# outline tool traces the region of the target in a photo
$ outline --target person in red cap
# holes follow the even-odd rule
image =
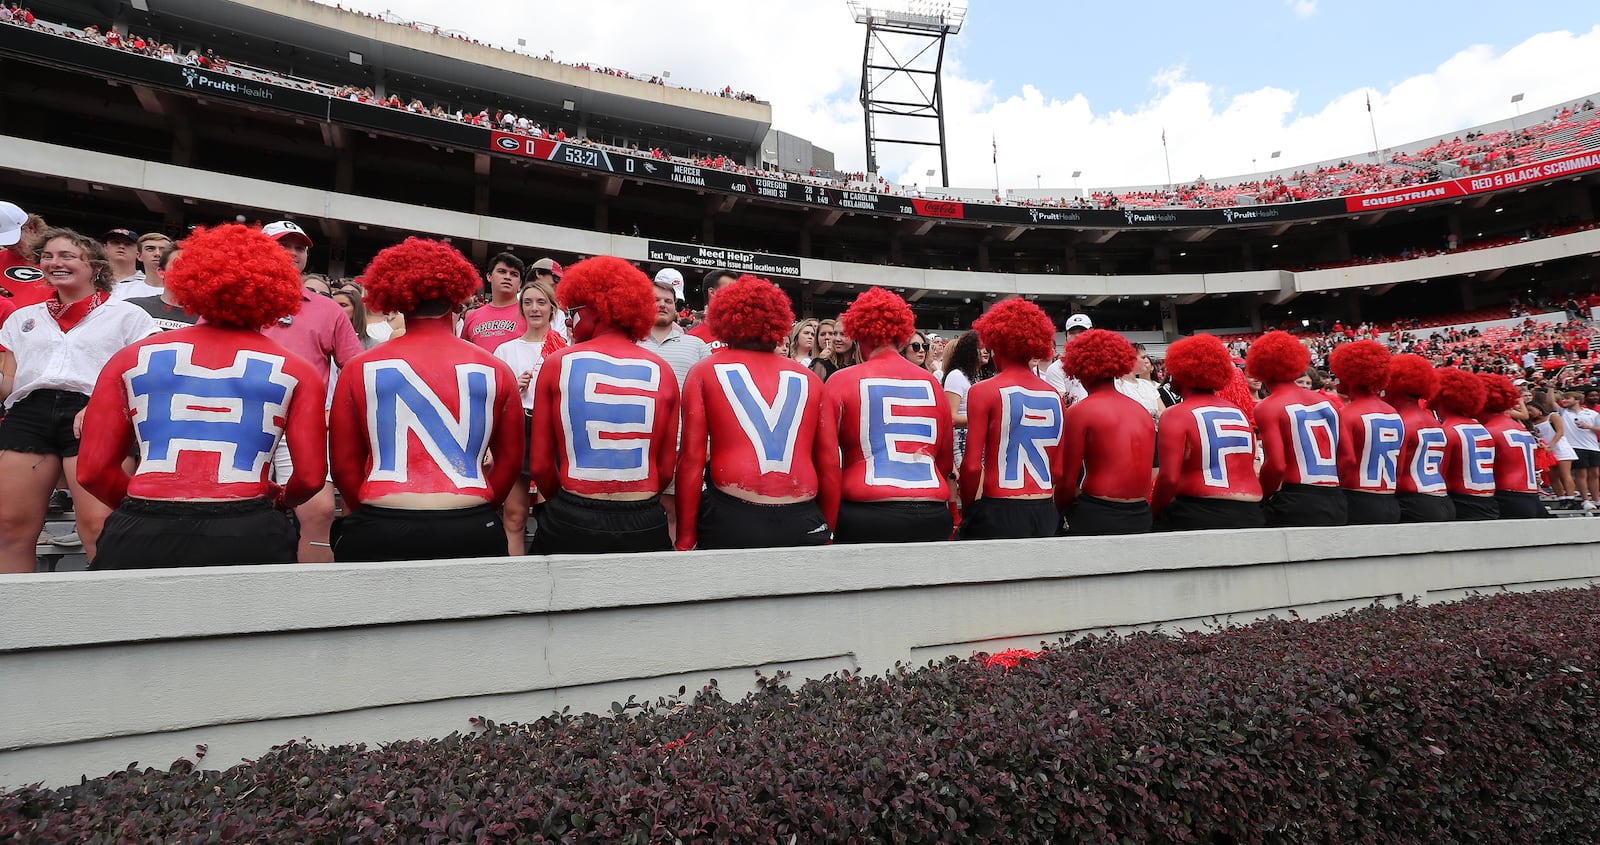
[[[906,360],[899,352],[915,332],[913,313],[904,300],[895,294],[875,286],[857,297],[841,318],[844,331],[867,356],[862,363],[836,371],[825,383],[819,435],[823,451],[840,453],[839,465],[822,465],[823,513],[833,527],[835,543],[924,542],[950,539],[953,527],[949,482],[954,468],[952,415],[942,389],[930,373]]]
[[[826,545],[833,535],[817,501],[821,482],[820,464],[837,464],[838,453],[825,450],[817,434],[823,381],[800,364],[772,352],[794,322],[788,297],[768,280],[746,275],[723,287],[708,307],[707,320],[714,335],[726,344],[723,352],[690,368],[682,400],[683,428],[676,476],[685,481],[676,493],[678,550]],[[710,479],[703,492],[699,483],[709,467]]]
[[[1395,495],[1398,482],[1400,454],[1405,433],[1403,420],[1391,405],[1378,396],[1387,379],[1391,354],[1382,344],[1371,340],[1359,340],[1337,346],[1329,356],[1329,365],[1349,400],[1338,410],[1340,428],[1337,461],[1340,486],[1345,490],[1348,524],[1393,524],[1401,521],[1401,510]]]
[[[1116,390],[1115,380],[1133,370],[1138,355],[1131,343],[1117,333],[1101,329],[1089,329],[1068,342],[1061,357],[1064,373],[1084,386],[1086,397],[1073,403],[1066,413],[1062,469],[1057,484],[1057,502],[1063,506],[1069,536],[1146,533],[1152,529],[1152,514],[1149,501],[1156,432],[1153,419],[1143,405]]]
[[[1401,354],[1393,357],[1389,364],[1384,396],[1401,417],[1404,433],[1400,452],[1396,498],[1403,522],[1446,522],[1455,520],[1454,506],[1449,497],[1443,471],[1447,435],[1434,413],[1421,405],[1437,391],[1439,378],[1432,364],[1417,354]]]
[[[672,544],[660,495],[672,481],[676,458],[679,392],[673,370],[660,357],[636,345],[653,324],[656,310],[651,280],[623,258],[601,256],[580,261],[567,270],[556,287],[557,298],[567,313],[573,343],[546,358],[535,382],[529,465],[534,485],[548,499],[536,515],[535,551],[546,554],[586,554],[671,550]]]
[[[448,244],[413,237],[379,252],[363,273],[364,301],[378,311],[405,315],[407,332],[354,358],[340,370],[328,424],[333,476],[347,512],[332,529],[332,552],[338,562],[504,556],[509,548],[498,511],[523,468],[523,411],[516,377],[503,361],[454,335],[453,310],[479,288],[479,277],[469,262]]]
[[[0,201],[0,257],[0,300],[13,306],[8,311],[45,301],[51,297],[53,290],[30,257],[34,239],[47,228],[43,220],[36,215],[30,215],[13,203]]]
[[[1164,365],[1183,400],[1163,413],[1158,434],[1159,468],[1151,506],[1161,530],[1196,530],[1263,527],[1266,521],[1260,505],[1262,494],[1254,463],[1258,441],[1246,412],[1219,394],[1241,376],[1224,344],[1214,336],[1199,334],[1174,342],[1167,351]]]
[[[196,230],[181,243],[182,257],[165,273],[165,286],[185,309],[205,319],[202,324],[155,335],[118,351],[102,370],[86,412],[84,426],[94,434],[80,448],[76,476],[85,489],[115,511],[107,519],[91,569],[100,570],[294,562],[297,535],[285,512],[320,490],[325,474],[324,382],[310,365],[260,333],[260,328],[300,309],[300,277],[287,256],[262,234],[238,224]],[[270,481],[272,451],[281,437],[295,458],[296,471],[282,487]],[[140,461],[131,477],[124,468],[124,460],[135,447]]]
[[[1475,419],[1488,400],[1486,387],[1474,374],[1455,368],[1439,368],[1439,386],[1428,402],[1439,415],[1446,437],[1443,473],[1458,522],[1498,519],[1498,505],[1495,499],[1495,443],[1488,430]]]
[[[1063,406],[1059,394],[1033,371],[1029,361],[1049,359],[1054,353],[1054,328],[1048,316],[1036,304],[1017,297],[996,304],[972,325],[983,347],[991,350],[998,373],[973,385],[967,395],[968,445],[963,458],[959,483],[963,517],[958,533],[959,539],[994,539],[1056,536],[1062,518],[1053,496],[1062,477]]]
[[[1520,519],[1541,518],[1551,516],[1540,502],[1535,456],[1541,444],[1538,438],[1521,423],[1512,419],[1507,413],[1521,401],[1521,393],[1508,377],[1499,374],[1481,373],[1477,376],[1485,386],[1486,396],[1484,406],[1477,419],[1492,436],[1495,454],[1494,468],[1495,490],[1494,494],[1500,519]]]
[[[1345,525],[1348,506],[1339,485],[1337,458],[1339,427],[1337,411],[1326,396],[1295,384],[1310,365],[1310,353],[1299,339],[1282,330],[1268,332],[1250,345],[1246,361],[1247,374],[1266,385],[1271,394],[1255,406],[1254,419],[1264,453],[1260,476],[1268,524],[1279,526],[1312,526]]]

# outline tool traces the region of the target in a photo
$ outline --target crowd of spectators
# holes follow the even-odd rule
[[[1235,181],[1198,180],[1174,186],[1094,191],[1088,194],[1054,198],[994,196],[995,204],[1095,210],[1131,208],[1216,208],[1281,203],[1355,195],[1431,183],[1443,179],[1546,159],[1599,145],[1600,122],[1593,100],[1584,100],[1517,131],[1473,132],[1411,152],[1397,150],[1384,162],[1345,161],[1290,173]],[[425,102],[421,97],[394,92],[379,97],[370,87],[332,85],[231,63],[208,48],[181,49],[153,37],[90,26],[82,30],[40,22],[19,3],[0,6],[0,22],[44,28],[59,35],[245,78],[513,133],[572,142],[637,154],[644,152],[636,142],[625,147],[601,143],[561,127],[539,125],[512,105]],[[917,185],[897,185],[876,174],[831,171],[815,168],[797,172],[779,167],[750,167],[722,154],[676,155],[656,146],[646,151],[655,158],[751,175],[779,173],[796,182],[895,196],[923,196],[926,192]],[[459,32],[335,6],[346,11],[429,32],[441,37],[481,44]],[[615,68],[557,61],[547,53],[542,59],[598,73],[664,85],[662,77],[643,77]],[[752,95],[728,87],[700,93],[745,101],[759,101]]]

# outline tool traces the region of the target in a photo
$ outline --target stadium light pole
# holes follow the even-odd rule
[[[1510,101],[1513,105],[1515,109],[1515,113],[1512,122],[1512,132],[1514,135],[1517,131],[1517,123],[1520,117],[1520,103],[1524,97],[1524,93],[1520,92],[1511,96]]]
[[[864,111],[867,171],[874,174],[878,169],[877,146],[883,144],[938,146],[944,186],[950,185],[943,103],[942,68],[947,38],[960,32],[966,13],[966,0],[846,0],[855,22],[866,26],[859,99]],[[934,122],[937,140],[926,137],[900,137],[900,132],[922,120]],[[879,118],[887,119],[887,126],[879,128]]]
[[[1078,179],[1082,174],[1082,170],[1074,170],[1071,175],[1074,181],[1074,189],[1076,190],[1079,188]]]

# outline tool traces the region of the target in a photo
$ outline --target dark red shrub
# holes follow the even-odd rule
[[[1095,636],[1049,648],[1033,658],[1020,651],[901,670],[883,678],[844,674],[790,688],[771,678],[740,702],[726,702],[709,686],[692,702],[618,703],[607,716],[562,714],[519,726],[476,720],[474,733],[367,748],[289,745],[220,774],[181,763],[169,771],[129,769],[72,787],[22,789],[0,797],[0,841],[53,842],[124,841],[390,842],[933,841],[1235,843],[1590,842],[1600,828],[1596,663],[1600,640],[1600,590],[1478,597],[1458,604],[1369,609],[1315,622],[1287,620],[1200,634]]]

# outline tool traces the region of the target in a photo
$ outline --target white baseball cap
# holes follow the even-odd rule
[[[17,243],[20,239],[22,226],[26,223],[28,216],[22,209],[13,203],[0,201],[0,247],[9,246]]]
[[[684,291],[685,283],[681,272],[673,268],[668,267],[661,270],[654,276],[654,282],[658,284],[665,283],[670,283],[674,290],[676,298],[680,300],[685,300]]]
[[[1065,322],[1064,327],[1064,331],[1070,331],[1076,328],[1085,329],[1092,329],[1093,325],[1091,319],[1085,314],[1081,313],[1071,314]]]
[[[297,236],[304,239],[308,247],[314,243],[307,233],[296,223],[284,220],[271,223],[263,227],[262,233],[276,241],[280,241],[286,237]]]

